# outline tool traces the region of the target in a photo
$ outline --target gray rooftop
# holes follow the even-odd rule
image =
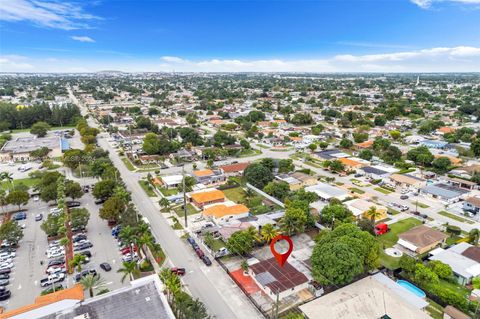
[[[23,137],[15,139],[9,141],[2,147],[1,152],[4,153],[28,153],[43,147],[51,149],[61,148],[61,138],[57,136],[49,136],[47,137],[38,138],[36,137]]]
[[[38,319],[71,319],[77,316],[87,314],[89,319],[108,319],[112,318],[119,319],[147,318],[166,319],[173,319],[171,312],[165,308],[166,299],[164,298],[153,280],[140,285],[117,290],[117,291],[86,300],[69,309],[41,317]]]
[[[425,193],[426,193],[443,198],[448,199],[452,199],[468,193],[469,191],[462,189],[449,185],[441,183],[433,185],[430,185],[425,187],[420,190]]]

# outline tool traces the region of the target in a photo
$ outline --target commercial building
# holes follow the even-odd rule
[[[45,147],[49,149],[48,157],[53,158],[62,156],[62,140],[59,136],[35,137],[22,137],[16,138],[6,142],[0,150],[0,162],[13,161],[29,161],[33,160],[30,155],[31,152],[41,148]]]
[[[310,319],[324,318],[347,319],[407,318],[412,319],[427,319],[431,317],[423,310],[429,304],[422,298],[421,298],[381,273],[377,273],[320,297],[299,307],[306,317]]]
[[[142,318],[175,319],[174,315],[163,292],[163,284],[160,280],[157,274],[135,280],[130,282],[130,286],[126,287],[88,299],[84,299],[83,294],[83,287],[80,285],[51,294],[43,296],[37,298],[35,304],[26,306],[0,315],[0,318],[23,319],[69,319],[73,318],[92,319],[123,319]]]
[[[433,198],[441,200],[446,203],[453,203],[457,202],[467,194],[470,192],[467,190],[443,183],[438,183],[433,185],[429,185],[421,189],[421,193],[422,193]]]
[[[413,188],[417,189],[426,186],[426,180],[407,174],[398,174],[394,173],[396,174],[392,174],[389,178],[392,183],[393,183],[397,186],[405,188]]]

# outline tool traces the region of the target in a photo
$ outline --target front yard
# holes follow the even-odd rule
[[[140,180],[139,183],[142,188],[149,197],[155,197],[157,196],[154,191],[153,188],[148,181],[142,180]]]
[[[415,218],[407,218],[396,223],[389,225],[390,230],[385,234],[378,236],[379,241],[386,247],[384,248],[392,247],[398,240],[398,235],[418,225],[422,224],[422,222]]]
[[[199,213],[198,212],[193,206],[193,205],[189,203],[188,202],[186,207],[187,209],[187,216],[195,214]],[[184,209],[182,206],[184,205],[180,205],[174,208],[173,209],[177,216],[182,217],[184,217]]]

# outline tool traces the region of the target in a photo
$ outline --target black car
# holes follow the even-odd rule
[[[5,279],[9,279],[10,277],[10,275],[8,274],[0,274],[0,280]]]
[[[11,295],[11,292],[8,290],[0,292],[0,301],[3,301],[9,299]]]
[[[89,270],[84,270],[80,273],[75,275],[75,281],[78,282],[84,277],[90,274],[94,276],[98,275],[95,269],[91,269]]]
[[[0,251],[0,253],[8,252],[12,253],[10,252],[16,252],[16,249],[11,247],[4,247],[6,248],[1,248]]]
[[[82,240],[86,240],[87,238],[88,237],[84,234],[79,234],[75,236],[74,236],[73,240],[74,244],[76,242],[78,242]]]
[[[400,199],[405,200],[409,198],[408,195],[402,195],[401,194]]]
[[[81,251],[77,254],[80,254],[90,258],[92,255],[90,251],[88,250],[83,250],[85,251]]]
[[[74,248],[75,251],[78,251],[87,249],[93,247],[93,244],[89,242],[87,243],[85,243]]]
[[[205,255],[203,255],[201,259],[202,259],[202,260],[207,266],[211,266],[212,264],[212,263],[209,258]]]
[[[63,259],[52,259],[54,260],[49,260],[48,265],[48,267],[52,266],[61,265],[65,263],[65,260]]]
[[[101,199],[97,199],[93,202],[98,205],[98,204],[102,204],[107,200],[105,199],[99,198]]]
[[[76,201],[67,201],[66,203],[67,207],[71,208],[74,207],[78,207],[82,204],[80,202]]]
[[[111,266],[107,263],[105,262],[100,264],[100,268],[107,272],[111,270]]]

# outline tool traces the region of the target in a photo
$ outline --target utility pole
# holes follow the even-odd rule
[[[183,196],[183,200],[184,216],[185,228],[189,227],[188,226],[187,219],[187,214],[186,199],[186,195],[185,176],[185,164],[183,164],[182,169],[182,182]]]
[[[273,318],[278,319],[279,317],[278,318],[279,304],[279,293],[277,288],[276,298],[275,311],[275,317]]]

